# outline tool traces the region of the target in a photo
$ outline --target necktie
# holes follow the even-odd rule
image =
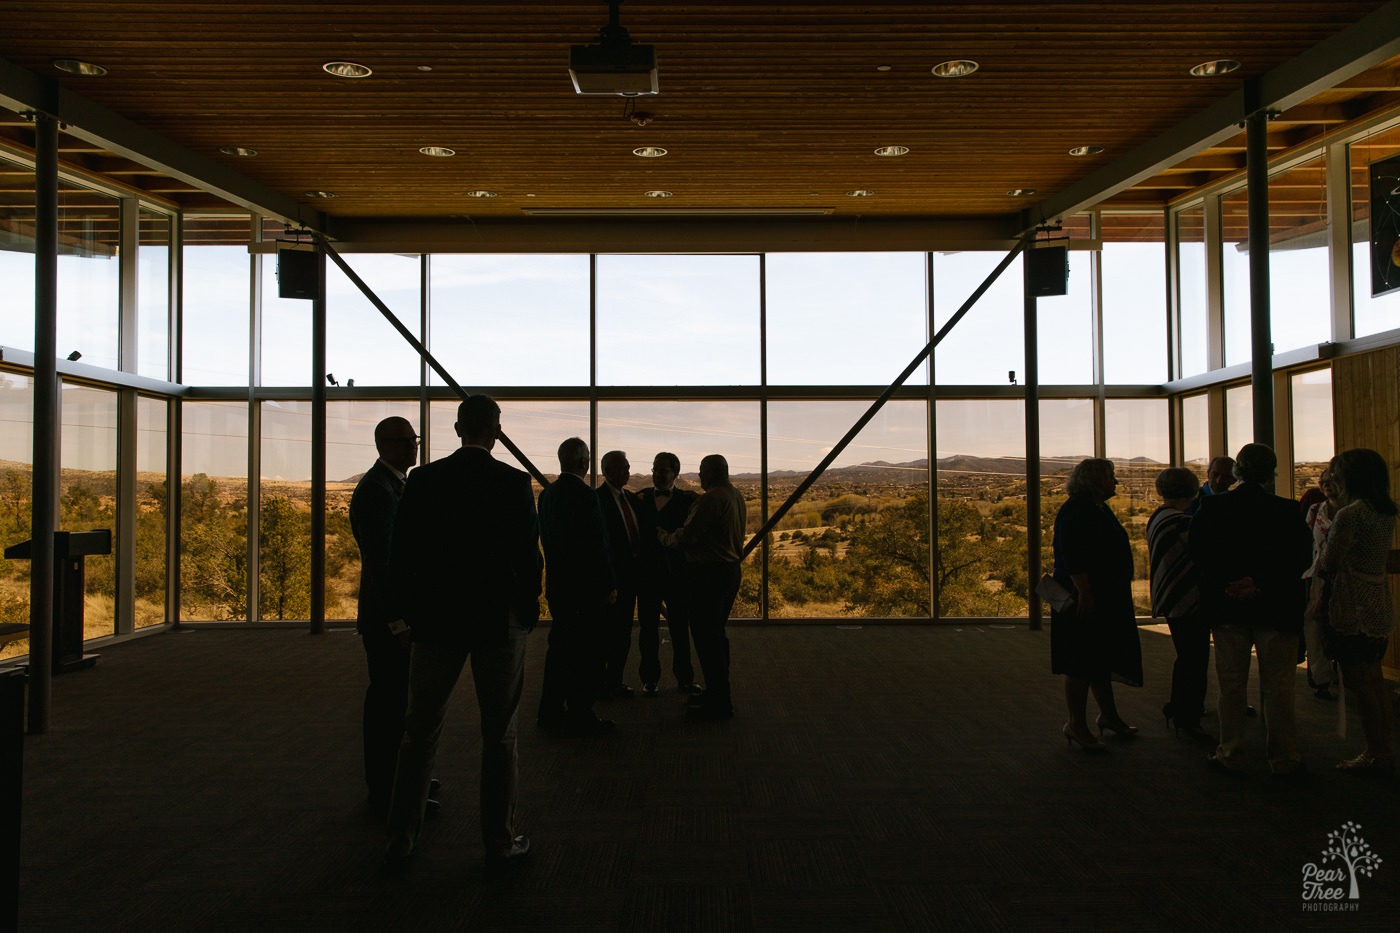
[[[617,499],[625,524],[630,544],[635,551],[640,536],[636,522],[629,504],[623,494],[617,493]]]

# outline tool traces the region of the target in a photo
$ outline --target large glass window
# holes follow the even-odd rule
[[[417,386],[420,380],[420,357],[366,297],[334,263],[327,259],[327,369],[343,386],[353,382],[360,386]],[[346,262],[407,328],[421,340],[421,258],[415,255],[381,254],[355,254],[344,257]]]
[[[1400,128],[1393,128],[1356,141],[1349,146],[1351,183],[1352,245],[1353,325],[1355,337],[1360,337],[1400,328],[1400,291],[1391,291],[1378,297],[1372,297],[1377,273],[1372,270],[1371,250],[1372,220],[1371,163],[1400,155]],[[1400,235],[1394,219],[1400,212],[1400,203],[1396,203],[1394,189],[1400,185],[1400,172],[1387,174],[1378,193],[1389,208],[1389,230],[1392,237]],[[1399,269],[1393,262],[1386,266],[1382,286],[1400,282]]]
[[[34,231],[34,174],[31,168],[0,158],[0,182],[6,192],[0,204],[0,278],[5,282],[5,311],[0,316],[0,344],[32,352],[34,345],[35,276]]]
[[[261,404],[261,430],[259,504],[259,598],[258,617],[263,620],[308,619],[310,608],[310,544],[311,406],[309,402],[269,401]]]
[[[261,263],[260,384],[264,386],[308,387],[312,380],[312,300],[280,297],[276,255],[261,255],[255,258]],[[395,333],[391,339],[402,341]],[[328,366],[331,372],[335,372],[334,366]]]
[[[925,256],[921,253],[808,253],[767,255],[765,267],[768,383],[775,385],[888,385],[928,342],[927,283]],[[927,362],[908,378],[907,384],[927,384]]]
[[[939,385],[1007,385],[1010,374],[1015,374],[1015,381],[1024,381],[1024,306],[1021,267],[1019,256],[948,334],[935,350],[934,379]],[[1004,257],[1004,253],[982,252],[933,253],[933,293],[936,333],[947,323]]]
[[[1180,460],[1182,465],[1195,470],[1203,476],[1210,458],[1209,408],[1207,395],[1203,393],[1181,398],[1181,445]]]
[[[32,427],[33,389],[32,378],[0,370],[0,549],[31,539],[33,428]],[[29,624],[29,560],[0,560],[0,623]],[[0,646],[0,659],[28,654],[28,638],[22,638]]]
[[[1180,378],[1206,372],[1208,367],[1209,329],[1207,265],[1204,206],[1198,205],[1174,214],[1177,236],[1177,292],[1179,333],[1178,362],[1176,376]]]
[[[119,208],[117,199],[80,188],[61,185],[59,196],[57,278],[57,352],[62,358],[75,351],[81,354],[83,362],[114,370],[118,368],[120,273],[118,254]]]
[[[189,620],[248,620],[247,553],[247,507],[248,407],[246,402],[188,401],[182,402],[181,608],[181,618]]]
[[[676,385],[756,385],[760,383],[759,334],[759,257],[751,255],[598,256],[597,258],[597,369],[599,385],[667,386]]]
[[[167,566],[167,524],[169,489],[167,468],[168,404],[164,399],[137,397],[136,528],[135,589],[134,623],[137,628],[166,622],[165,597]]]
[[[139,213],[139,234],[137,270],[137,331],[138,335],[137,370],[141,375],[164,380],[169,378],[170,294],[170,266],[171,218],[167,215],[142,209]]]
[[[1094,383],[1093,360],[1095,345],[1093,328],[1092,267],[1091,252],[1071,250],[1068,254],[1069,274],[1066,294],[1062,296],[1041,297],[1037,301],[1038,380],[1041,385],[1071,384],[1076,385]]]
[[[115,544],[117,476],[117,395],[112,391],[65,383],[60,394],[61,414],[60,530],[73,532],[106,529],[112,534]],[[85,560],[84,638],[92,638],[112,634],[115,629],[115,564],[111,554],[87,556]]]
[[[939,400],[936,405],[937,473],[937,545],[934,583],[941,617],[1018,616],[1027,615],[1025,457],[1024,403],[1017,400]]]
[[[187,216],[183,218],[182,281],[182,382],[189,385],[246,386],[249,380],[249,357],[251,286],[251,263],[247,248],[250,232],[250,218],[245,215],[214,217]]]
[[[1166,327],[1167,321],[1166,286],[1166,255],[1161,214],[1103,214],[1100,225],[1103,246],[1100,258],[1102,285],[1102,324],[1104,355],[1104,382],[1110,384],[1157,384],[1167,381]]]
[[[585,385],[589,384],[590,272],[588,255],[435,255],[430,258],[430,330],[433,355],[460,384],[482,386],[557,385]],[[681,346],[662,334],[655,319],[646,326],[652,344]],[[431,385],[445,384],[435,373],[430,374]]]
[[[557,448],[564,439],[576,436],[587,441],[590,435],[588,403],[576,401],[501,401],[501,430],[547,478],[558,474]],[[462,444],[454,429],[458,401],[444,401],[431,402],[431,433],[427,440],[432,460],[450,456]],[[504,444],[498,443],[493,450],[495,458],[514,467],[525,469]]]
[[[1318,477],[1336,452],[1334,434],[1331,369],[1322,369],[1293,374],[1290,378],[1292,425],[1293,469],[1293,497],[1298,499],[1307,488],[1316,484]]]
[[[1252,385],[1246,384],[1227,388],[1225,392],[1226,425],[1225,423],[1226,453],[1232,457],[1244,444],[1252,442],[1254,438]]]
[[[1134,559],[1134,601],[1139,615],[1150,616],[1149,567],[1146,534],[1147,520],[1160,502],[1155,490],[1155,476],[1170,463],[1170,444],[1168,404],[1166,399],[1107,399],[1105,403],[1105,455],[1116,464],[1115,473],[1119,482],[1116,496],[1108,504],[1128,533]]]
[[[888,402],[779,523],[770,537],[769,612],[773,617],[927,616],[930,590],[928,435],[927,402],[898,400]],[[868,408],[866,402],[771,402],[768,409],[769,510],[776,510]]]

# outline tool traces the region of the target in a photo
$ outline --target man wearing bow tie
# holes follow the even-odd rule
[[[379,458],[357,483],[349,507],[350,524],[361,558],[357,627],[365,651],[369,676],[363,712],[364,768],[371,815],[381,820],[387,815],[397,755],[402,733],[408,690],[409,649],[406,628],[400,633],[390,628],[397,615],[392,604],[388,578],[391,536],[407,472],[418,461],[419,439],[411,423],[402,417],[389,417],[378,423],[373,434]]]
[[[684,596],[683,557],[679,552],[663,548],[656,531],[673,532],[681,527],[698,496],[691,490],[677,489],[674,485],[680,471],[680,461],[674,453],[660,452],[655,456],[652,468],[653,487],[637,493],[638,517],[641,534],[637,576],[638,596],[637,611],[640,664],[639,671],[644,696],[656,696],[661,672],[659,622],[664,609],[672,646],[672,669],[680,689],[689,694],[698,694],[701,688],[694,681],[694,671],[691,659],[688,610]]]
[[[600,466],[605,482],[596,489],[606,526],[609,550],[618,598],[607,610],[602,636],[604,669],[600,697],[632,697],[636,690],[624,682],[625,665],[631,644],[633,616],[636,604],[636,574],[637,556],[640,545],[639,506],[636,496],[625,488],[630,478],[630,464],[624,451],[612,450],[603,455]]]

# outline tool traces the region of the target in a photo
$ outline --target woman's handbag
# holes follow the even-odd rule
[[[1075,603],[1075,594],[1067,589],[1051,576],[1044,574],[1036,588],[1037,594],[1049,604],[1054,611],[1062,613],[1067,613],[1073,610]]]

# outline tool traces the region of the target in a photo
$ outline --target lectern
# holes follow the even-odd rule
[[[54,625],[52,673],[59,674],[90,667],[95,664],[99,655],[83,653],[84,628],[85,556],[111,554],[112,532],[106,528],[82,532],[59,531],[54,533],[54,576],[53,585]],[[32,555],[32,539],[6,548],[3,555],[8,559],[30,559]]]

